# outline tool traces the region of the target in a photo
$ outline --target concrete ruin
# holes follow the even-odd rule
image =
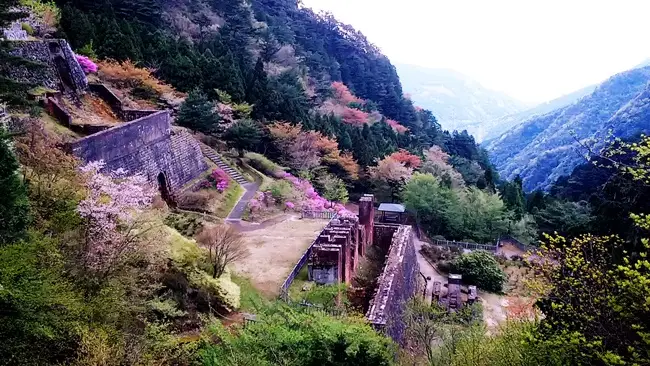
[[[69,144],[68,149],[76,156],[86,162],[103,160],[106,164],[104,170],[111,171],[121,168],[132,173],[139,172],[145,175],[152,184],[159,187],[164,197],[171,198],[172,194],[208,169],[199,145],[190,133],[180,128],[176,129],[171,128],[169,111],[161,111],[80,139]]]
[[[9,70],[9,77],[15,81],[31,84],[66,93],[73,93],[77,95],[84,93],[88,87],[88,82],[86,77],[67,41],[62,39],[49,39],[45,40],[34,40],[12,41],[10,54],[21,57],[34,62],[33,66],[25,65],[18,66]]]
[[[380,246],[387,254],[385,263],[366,315],[375,328],[384,332],[398,342],[403,341],[404,325],[401,319],[407,301],[413,297],[417,290],[419,267],[416,256],[412,227],[407,225],[393,224],[375,224],[374,196],[366,194],[359,202],[359,217],[346,217],[333,219],[314,242],[308,262],[309,279],[319,284],[332,284],[343,283],[350,284],[355,274],[360,258],[364,256],[371,245]]]

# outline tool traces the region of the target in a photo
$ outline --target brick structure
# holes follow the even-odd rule
[[[154,186],[159,186],[163,194],[171,194],[195,178],[201,175],[208,167],[203,158],[198,142],[184,129],[171,129],[169,111],[160,111],[148,116],[109,129],[78,140],[67,146],[72,153],[86,162],[102,160],[106,163],[105,170],[110,171],[121,168],[131,172],[142,172]]]
[[[365,255],[369,245],[380,245],[388,255],[372,299],[366,317],[376,329],[384,332],[399,343],[403,341],[404,325],[401,319],[406,303],[417,292],[417,278],[419,270],[413,239],[413,231],[411,226],[395,224],[375,224],[374,196],[365,194],[359,202],[359,217],[346,217],[332,220],[315,241],[312,247],[308,263],[309,279],[319,284],[350,283],[355,274],[359,258]]]
[[[359,248],[364,245],[361,241],[363,227],[359,225],[359,219],[355,217],[345,217],[332,220],[315,241],[310,256],[308,264],[308,269],[309,279],[319,284],[350,283],[355,273],[357,267],[359,255]]]

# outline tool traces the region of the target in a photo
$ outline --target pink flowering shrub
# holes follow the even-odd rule
[[[211,173],[200,185],[201,188],[214,188],[221,192],[225,191],[229,186],[229,176],[224,170],[217,168],[212,171]]]
[[[289,201],[288,200],[285,204],[286,208],[290,210],[293,210],[295,208],[295,204],[293,202]]]
[[[96,73],[98,69],[97,65],[89,58],[85,56],[76,54],[75,56],[83,71],[87,74]]]
[[[112,269],[128,255],[135,251],[138,246],[143,224],[139,218],[144,209],[150,206],[156,192],[148,183],[145,176],[141,174],[129,175],[122,169],[106,174],[100,172],[105,166],[104,161],[95,161],[87,164],[79,169],[86,176],[85,187],[88,195],[78,204],[77,211],[85,222],[85,244],[83,255],[84,265],[89,269],[104,276],[108,275]]]

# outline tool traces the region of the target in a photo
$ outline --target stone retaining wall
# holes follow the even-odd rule
[[[160,111],[128,123],[123,124],[73,142],[69,147],[72,153],[86,162],[102,160],[106,163],[105,170],[112,171],[121,168],[133,173],[138,172],[143,173],[154,186],[159,186],[158,176],[162,172],[168,191],[173,192],[200,175],[208,168],[204,160],[199,145],[190,134],[184,131],[171,131],[169,111]]]
[[[413,239],[412,226],[396,225],[392,239],[389,253],[383,270],[378,280],[378,285],[366,316],[375,328],[384,332],[398,343],[403,344],[405,325],[402,319],[406,304],[417,291],[417,278],[419,270]],[[386,228],[383,232],[387,233],[390,229]],[[381,225],[374,225],[376,230]]]

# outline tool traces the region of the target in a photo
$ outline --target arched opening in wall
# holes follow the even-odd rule
[[[165,176],[164,172],[160,172],[157,177],[158,184],[161,197],[168,205],[172,205],[172,201],[167,182],[166,174]]]

